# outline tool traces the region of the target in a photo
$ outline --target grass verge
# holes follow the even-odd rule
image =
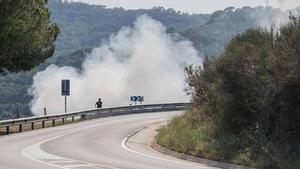
[[[247,143],[243,142],[242,138],[238,138],[229,135],[217,136],[215,132],[216,127],[212,124],[203,123],[195,119],[191,113],[185,113],[185,114],[178,116],[173,119],[165,126],[158,130],[158,134],[156,137],[158,144],[170,150],[202,158],[218,161],[241,165],[258,168],[273,168],[296,169],[300,168],[300,162],[295,161],[295,159],[291,161],[284,159],[273,159],[263,155],[265,154],[257,150],[258,145],[254,145],[252,144],[246,145]]]

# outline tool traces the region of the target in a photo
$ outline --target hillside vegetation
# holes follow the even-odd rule
[[[51,21],[59,26],[60,33],[55,43],[55,56],[46,60],[46,62],[41,64],[35,69],[27,72],[15,73],[11,73],[5,76],[0,76],[0,119],[6,119],[15,118],[18,110],[22,117],[32,115],[30,109],[30,103],[32,96],[28,94],[28,90],[32,84],[32,78],[37,71],[44,70],[48,65],[53,64],[60,66],[73,66],[80,69],[81,65],[85,59],[87,54],[91,52],[92,48],[100,46],[102,42],[107,40],[111,34],[115,33],[120,30],[123,26],[128,26],[132,25],[136,18],[140,15],[146,14],[158,20],[168,28],[173,31],[178,30],[183,30],[203,24],[208,20],[210,14],[199,14],[191,15],[178,12],[172,9],[156,8],[148,10],[127,10],[120,8],[115,8],[111,9],[104,6],[90,5],[82,3],[73,3],[63,2],[59,0],[48,0],[48,8],[43,8],[47,13],[42,13],[49,17],[48,13],[51,11]],[[31,25],[21,25],[24,30],[16,32],[20,34],[24,34],[23,38],[29,39],[20,41],[14,45],[21,45],[28,44],[34,37],[26,30]],[[3,50],[0,54],[4,56],[9,55],[8,51],[11,53],[16,53],[16,50],[11,50],[16,46],[10,46]],[[8,36],[7,32],[0,32],[2,39]],[[44,53],[48,56],[52,55],[54,47],[48,48],[52,52]],[[35,52],[32,50],[26,50],[26,56],[32,56],[27,52]],[[26,10],[19,14],[28,13]],[[3,16],[9,15],[6,13],[2,13]],[[15,5],[12,1],[10,5]],[[40,18],[36,15],[36,20]],[[15,40],[13,36],[10,40]],[[32,25],[36,27],[34,22]],[[37,45],[45,45],[41,43]],[[1,46],[5,47],[5,43]],[[24,19],[22,14],[21,19]],[[10,25],[6,24],[7,28]],[[25,38],[30,35],[31,37]],[[18,8],[16,5],[14,8]],[[0,22],[6,22],[1,20]],[[38,26],[43,26],[43,24]]]
[[[131,26],[138,16],[143,15],[147,15],[159,21],[169,29],[176,31],[181,31],[201,25],[209,19],[210,14],[194,14],[192,15],[180,12],[173,9],[166,9],[161,7],[157,7],[147,10],[143,9],[133,10],[126,10],[122,8],[107,8],[106,6],[98,5],[91,5],[83,3],[75,2],[70,3],[65,1],[57,0],[49,0],[48,5],[49,9],[52,13],[51,20],[58,24],[61,30],[61,33],[56,42],[56,55],[64,55],[69,54],[77,50],[81,49],[98,47],[99,45],[113,33],[117,32],[124,26]]]
[[[296,169],[300,168],[300,75],[300,18],[291,16],[289,22],[277,31],[260,29],[251,29],[234,37],[226,47],[224,52],[216,59],[206,59],[202,67],[195,68],[191,67],[186,68],[188,86],[187,91],[192,97],[193,104],[188,112],[181,116],[177,117],[159,131],[157,139],[158,143],[172,150],[205,158],[262,168]]]
[[[19,111],[21,117],[27,117],[32,115],[30,108],[30,103],[33,98],[28,92],[28,90],[31,86],[33,82],[32,78],[33,78],[34,74],[44,69],[51,64],[55,64],[59,66],[72,66],[80,69],[82,63],[85,59],[87,54],[91,52],[91,49],[87,49],[85,50],[80,50],[64,56],[59,59],[55,60],[49,60],[45,63],[41,64],[35,69],[31,71],[16,73],[11,73],[7,75],[0,78],[0,119],[9,119],[17,117],[17,111]]]
[[[90,5],[81,3],[69,3],[56,0],[48,0],[48,7],[51,12],[51,20],[58,25],[61,32],[56,41],[56,46],[55,55],[32,71],[8,75],[4,77],[0,77],[0,119],[16,118],[17,107],[20,111],[22,116],[30,116],[31,113],[29,104],[32,98],[27,91],[32,84],[32,78],[37,71],[44,70],[49,64],[56,64],[60,66],[73,66],[79,69],[87,54],[95,47],[99,47],[101,43],[106,41],[110,35],[116,32],[123,26],[128,26],[132,25],[138,15],[146,14],[159,21],[168,28],[167,33],[173,33],[180,32],[184,38],[192,40],[199,52],[200,56],[204,56],[206,54],[210,56],[214,56],[222,51],[226,42],[228,42],[232,36],[245,30],[260,25],[260,21],[265,20],[272,22],[274,21],[274,17],[285,13],[277,9],[258,7],[254,8],[246,7],[239,9],[235,9],[230,8],[210,14],[198,14],[192,15],[179,12],[172,9],[165,9],[159,7],[147,10],[127,10],[120,8],[115,8],[111,9],[103,6]],[[260,17],[257,15],[266,13]],[[239,25],[233,27],[230,25]]]
[[[247,29],[252,28],[265,27],[269,28],[273,25],[279,25],[288,18],[288,12],[284,12],[279,9],[275,9],[270,7],[265,7],[259,6],[254,8],[250,7],[244,7],[236,9],[232,7],[229,7],[224,10],[221,10],[214,12],[206,23],[190,29],[181,32],[179,33],[193,42],[195,47],[204,55],[215,57],[222,53],[225,45],[238,33],[242,33]]]

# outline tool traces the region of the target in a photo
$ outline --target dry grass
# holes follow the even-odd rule
[[[227,162],[237,164],[252,166],[254,165],[253,161],[249,158],[249,153],[245,151],[245,152],[239,154],[234,160],[230,157],[234,155],[237,151],[237,145],[236,140],[231,136],[227,136],[219,139],[215,139],[215,126],[211,124],[204,124],[194,119],[189,113],[185,113],[184,115],[176,117],[166,126],[160,129],[157,136],[157,143],[164,147],[174,151],[195,156],[212,160]]]
[[[282,159],[278,158],[275,162],[272,158],[266,156],[262,156],[260,150],[255,148],[260,146],[256,145],[251,145],[247,148],[241,149],[241,145],[239,145],[244,143],[240,139],[235,136],[231,135],[224,135],[217,137],[214,132],[215,129],[213,125],[209,124],[204,124],[194,119],[188,112],[183,115],[176,117],[170,121],[167,125],[158,130],[158,134],[156,138],[158,144],[164,147],[174,151],[199,157],[208,159],[236,164],[253,167],[259,168],[274,169],[300,169],[300,162],[299,158],[289,159]]]

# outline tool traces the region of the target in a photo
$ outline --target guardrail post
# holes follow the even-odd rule
[[[34,130],[34,122],[32,122],[31,125],[31,129]]]
[[[17,107],[17,117],[15,118],[19,119],[20,117],[19,107],[18,109]]]
[[[52,120],[52,126],[55,126],[55,120]]]
[[[47,110],[45,106],[44,110],[44,114],[46,117],[47,113]]]
[[[62,118],[62,124],[66,123],[65,122],[65,118]]]
[[[84,114],[82,115],[81,116],[81,120],[86,120],[86,115]]]
[[[19,124],[19,132],[22,132],[22,124]]]
[[[72,116],[72,122],[74,122],[74,116]]]
[[[45,128],[45,121],[42,121],[42,128]]]
[[[6,135],[10,135],[8,134],[10,133],[9,126],[6,126]]]

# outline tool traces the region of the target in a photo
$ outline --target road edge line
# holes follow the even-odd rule
[[[124,149],[133,153],[147,157],[156,159],[172,163],[175,163],[188,166],[194,166],[193,164],[185,163],[187,162],[191,162],[193,161],[188,161],[184,162],[176,161],[163,158],[162,158],[148,154],[136,151],[132,149],[127,146],[127,143],[131,137],[132,137],[143,130],[155,124],[163,122],[167,120],[160,120],[160,121],[149,124],[131,133],[126,137],[123,140],[121,144]],[[209,166],[201,166],[204,167],[211,167]],[[202,165],[198,163],[197,163],[195,164]],[[150,146],[152,149],[151,145]],[[193,163],[195,163],[194,161]]]
[[[190,155],[185,154],[170,150],[162,146],[157,143],[156,139],[152,141],[151,148],[153,148],[153,149],[163,154],[164,154],[175,157],[179,159],[185,160],[187,161],[196,162],[201,164],[205,164],[212,167],[220,167],[224,169],[256,169],[254,168],[250,168],[250,167],[233,164],[210,160],[209,159],[201,158]]]
[[[174,157],[178,159],[184,160],[188,162],[192,162],[194,163],[206,165],[209,167],[219,167],[223,169],[256,169],[254,168],[249,167],[233,164],[220,162],[202,158],[196,157],[189,155],[180,153],[173,151],[161,146],[157,143],[156,139],[154,138],[151,143],[150,147],[160,153],[163,154]],[[131,133],[125,138],[123,139],[122,143],[122,147],[128,151],[144,156],[161,160],[174,163],[178,163],[186,165],[190,165],[189,164],[182,162],[175,161],[162,158],[151,155],[144,153],[139,152],[132,149],[127,146],[127,143],[131,137],[132,137],[143,130],[155,124],[164,122],[166,120],[160,120],[162,121],[155,122],[147,125]]]
[[[76,162],[80,162],[90,164],[97,166],[104,167],[112,169],[122,169],[118,167],[104,165],[100,164],[94,164],[89,162],[77,160],[69,158],[67,158],[57,155],[49,153],[41,148],[41,145],[47,142],[72,134],[93,128],[107,124],[116,123],[114,122],[124,121],[124,119],[118,119],[120,120],[115,120],[102,123],[98,124],[91,124],[83,128],[79,128],[71,131],[63,132],[60,134],[53,137],[48,138],[37,143],[35,143],[24,148],[22,150],[21,154],[26,158],[37,163],[39,163],[45,165],[62,169],[70,169],[69,167],[53,164],[49,162],[42,161],[41,159],[37,159],[28,154],[28,151],[33,148],[38,148],[38,150],[39,150],[46,153],[50,155],[56,156],[58,158],[70,160]],[[134,118],[132,119],[136,119],[138,118]]]

